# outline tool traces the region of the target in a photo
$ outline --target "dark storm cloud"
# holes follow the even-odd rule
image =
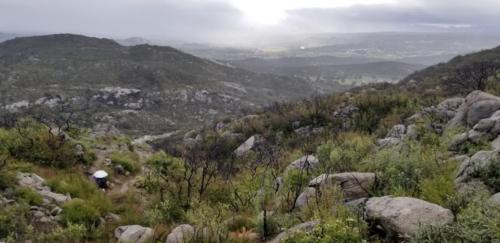
[[[223,38],[228,33],[242,31],[242,14],[236,9],[225,3],[203,0],[84,0],[0,0],[0,31],[45,32],[66,32],[125,37],[134,36],[176,39],[191,39],[195,40]]]
[[[368,31],[388,31],[392,30],[401,31],[424,31],[442,29],[455,29],[459,28],[480,29],[493,29],[498,30],[500,26],[500,1],[496,0],[483,0],[469,1],[457,0],[453,1],[445,0],[419,0],[406,2],[402,1],[397,4],[367,5],[358,5],[346,8],[328,9],[299,9],[289,11],[284,25],[297,31],[303,30],[320,31],[338,31],[345,32]]]

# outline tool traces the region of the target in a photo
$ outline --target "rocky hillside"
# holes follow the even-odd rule
[[[398,62],[385,61],[378,59],[347,57],[342,57],[321,56],[319,57],[303,57],[267,59],[255,58],[240,60],[231,60],[227,62],[234,66],[261,73],[268,73],[292,77],[298,77],[304,80],[317,90],[318,93],[325,94],[330,94],[334,92],[346,91],[354,87],[374,83],[379,83],[386,82],[395,83],[406,77],[416,71],[425,67],[423,65]]]
[[[110,124],[128,132],[142,134],[148,132],[160,133],[199,124],[225,114],[234,113],[243,108],[253,108],[279,101],[297,99],[311,94],[312,90],[307,84],[295,79],[263,74],[257,74],[219,64],[183,53],[173,48],[143,45],[124,47],[111,40],[74,35],[63,34],[45,36],[18,38],[0,43],[0,82],[1,104],[7,111],[20,112],[36,105],[47,107],[60,107],[61,103],[71,103],[65,107],[79,111],[74,113],[81,125]]]
[[[0,241],[13,242],[152,242],[307,242],[497,242],[500,234],[500,101],[498,83],[490,83],[484,91],[475,90],[464,95],[441,89],[417,89],[418,82],[400,85],[390,84],[367,86],[339,94],[274,105],[255,110],[249,115],[227,118],[183,134],[181,141],[168,141],[155,144],[155,148],[117,133],[91,134],[88,130],[66,124],[56,127],[29,119],[20,119],[11,127],[0,128]],[[107,170],[109,175],[105,190],[98,188],[91,176],[96,170]]]
[[[494,86],[499,77],[500,67],[500,47],[486,50],[462,56],[457,56],[448,62],[429,67],[423,70],[417,72],[403,79],[402,83],[421,90],[439,88],[448,95],[457,93],[466,94],[474,90],[479,89],[483,90],[490,86]]]

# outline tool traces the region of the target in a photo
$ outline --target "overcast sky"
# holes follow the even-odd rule
[[[176,40],[191,42],[233,42],[249,40],[277,34],[288,34],[334,32],[416,31],[469,30],[485,29],[498,31],[500,24],[500,0],[0,0],[0,32],[51,33],[75,33],[116,38],[137,37]]]

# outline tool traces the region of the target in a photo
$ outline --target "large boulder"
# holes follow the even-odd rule
[[[294,169],[303,170],[307,170],[316,168],[319,164],[319,160],[313,155],[306,155],[294,161],[289,165],[287,166],[286,170]]]
[[[365,213],[368,221],[373,222],[383,227],[386,232],[393,236],[403,237],[407,237],[416,232],[422,227],[432,225],[444,225],[453,222],[454,217],[451,211],[440,206],[419,199],[406,197],[396,197],[386,196],[384,197],[374,197],[366,201],[365,209]]]
[[[299,232],[309,232],[313,230],[315,226],[316,226],[321,222],[317,221],[307,221],[309,222],[302,223],[291,228],[279,234],[273,239],[267,242],[268,243],[277,243],[285,241],[287,239],[295,234]]]
[[[474,178],[476,172],[489,169],[490,165],[493,163],[500,163],[500,151],[480,151],[475,154],[468,160],[464,160],[461,164],[459,168],[456,176],[455,183],[459,184],[460,183],[464,183]]]
[[[404,124],[399,124],[392,127],[387,134],[385,138],[377,140],[376,144],[378,148],[384,148],[396,146],[402,144],[405,138],[407,138],[407,128]],[[411,132],[414,133],[414,127],[413,127]],[[411,134],[412,136],[416,134]]]
[[[466,126],[472,127],[476,124],[482,119],[490,117],[494,113],[498,110],[500,110],[500,98],[484,92],[480,91],[473,91],[465,98],[465,102],[460,106],[457,112],[453,118],[448,123],[447,127]]]
[[[249,138],[234,151],[235,155],[239,157],[245,156],[249,152],[253,150],[264,143],[265,139],[262,136],[258,135],[254,135]]]
[[[195,232],[195,231],[194,227],[188,224],[182,224],[173,229],[169,235],[167,237],[166,243],[185,243],[192,242],[190,241],[194,238]]]
[[[493,207],[496,208],[500,209],[500,192],[498,193],[497,193],[492,196],[488,199],[487,203]]]
[[[386,136],[387,137],[397,138],[402,139],[405,137],[406,131],[406,126],[401,124],[400,124],[393,126]]]
[[[457,113],[460,106],[465,102],[465,98],[450,98],[441,102],[436,108],[436,112],[438,116],[444,119],[448,120],[454,117]]]
[[[319,187],[323,185],[334,184],[340,186],[344,195],[344,200],[349,201],[361,198],[368,197],[370,192],[374,186],[376,177],[374,173],[347,172],[346,173],[330,174],[323,174],[310,181],[309,184],[310,187]]]
[[[298,196],[295,202],[295,207],[296,209],[300,209],[306,206],[310,203],[315,201],[316,199],[316,194],[317,190],[316,189],[312,187],[308,187]]]
[[[147,227],[145,227],[138,225],[129,225],[125,226],[119,226],[119,227],[115,229],[114,234],[120,243],[130,243],[128,242],[141,243],[148,242],[154,235],[154,233],[152,229]]]
[[[44,185],[46,181],[41,177],[33,173],[26,173],[18,172],[16,176],[17,177],[17,181],[20,186],[29,188],[33,190],[43,197],[46,201],[55,203],[61,205],[71,200],[71,196],[52,192],[50,188]]]

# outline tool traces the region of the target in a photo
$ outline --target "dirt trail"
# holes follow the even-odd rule
[[[109,193],[117,193],[124,194],[131,190],[136,189],[134,186],[137,180],[137,176],[141,175],[144,171],[139,172],[139,174],[127,176],[118,175],[114,173],[112,166],[106,165],[106,160],[110,158],[113,152],[123,150],[123,148],[119,146],[105,146],[104,149],[97,149],[95,153],[96,153],[96,159],[92,167],[97,170],[104,170],[108,172],[112,175],[111,181],[114,183],[114,187],[106,191]],[[139,164],[142,166],[152,153],[152,151],[150,147],[146,145],[141,145],[141,147],[136,148],[134,152],[139,156]]]

